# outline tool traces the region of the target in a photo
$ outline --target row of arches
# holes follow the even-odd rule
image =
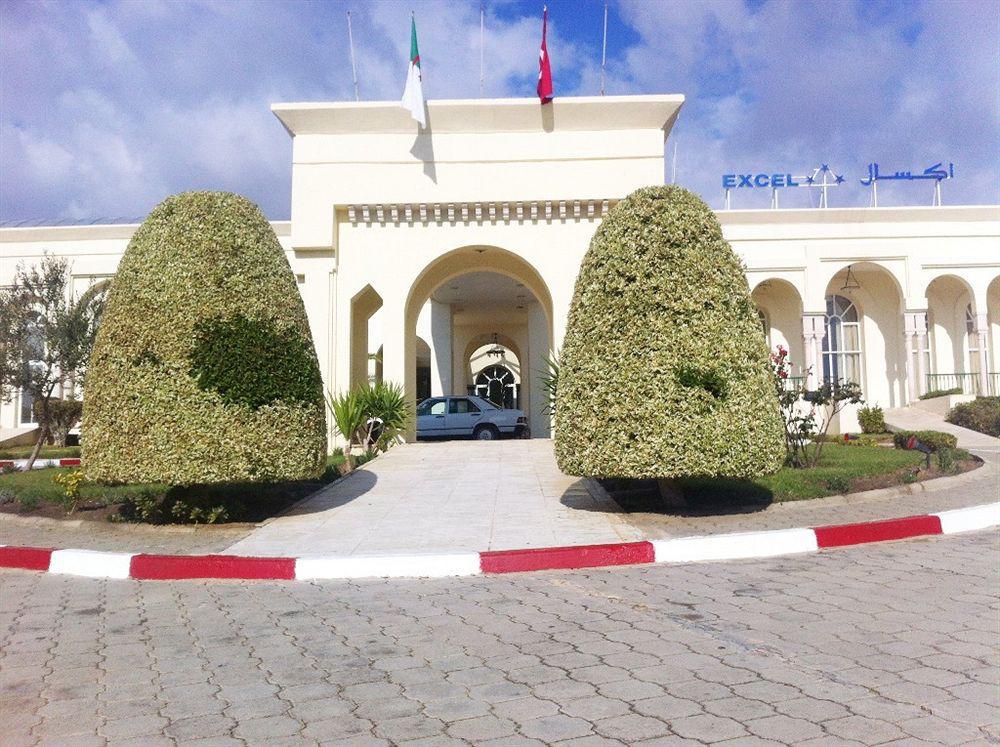
[[[906,309],[902,288],[891,272],[874,263],[860,262],[841,269],[826,285],[821,325],[822,335],[814,355],[810,357],[807,317],[820,315],[804,309],[800,290],[786,278],[766,278],[756,283],[752,291],[770,347],[786,346],[802,377],[811,364],[817,380],[849,379],[861,384],[868,399],[889,406],[898,406],[931,389],[962,388],[967,394],[1000,392],[1000,276],[987,285],[985,308],[977,309],[974,291],[968,280],[951,274],[934,277],[926,288],[924,309]]]

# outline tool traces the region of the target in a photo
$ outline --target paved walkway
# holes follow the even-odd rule
[[[295,557],[458,552],[620,542],[641,539],[641,531],[627,522],[618,505],[593,482],[563,475],[556,467],[551,440],[525,440],[428,442],[397,446],[342,481],[338,481],[298,506],[288,515],[273,520],[225,550],[228,554]]]
[[[950,433],[956,436],[960,447],[978,454],[985,459],[992,455],[994,460],[1000,460],[1000,439],[949,423],[940,415],[915,407],[888,409],[885,413],[885,420],[888,426],[897,430],[935,430]]]
[[[20,571],[0,571],[0,741],[7,747],[43,745],[307,745],[424,747],[473,744],[503,747],[550,745],[764,745],[989,744],[1000,740],[997,533],[982,532],[763,560],[434,580],[300,583],[144,582],[88,579]]]

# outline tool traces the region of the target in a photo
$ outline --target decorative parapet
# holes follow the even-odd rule
[[[352,225],[418,224],[495,223],[582,220],[593,220],[602,217],[619,201],[618,197],[609,199],[482,202],[444,202],[409,204],[355,204],[345,206],[348,219]]]

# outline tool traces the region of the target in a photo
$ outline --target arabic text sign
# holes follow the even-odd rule
[[[869,186],[878,181],[891,181],[934,180],[939,181],[954,178],[954,165],[950,162],[948,169],[943,169],[941,161],[924,169],[922,173],[915,174],[911,171],[897,171],[891,174],[881,174],[878,163],[873,162],[868,165],[868,177],[859,180],[862,185]]]

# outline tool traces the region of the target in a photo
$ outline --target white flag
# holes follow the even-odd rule
[[[419,123],[422,128],[426,128],[425,105],[423,93],[420,61],[415,24],[415,19],[411,18],[411,47],[409,64],[405,88],[402,98],[403,107],[409,111],[412,118]]]

